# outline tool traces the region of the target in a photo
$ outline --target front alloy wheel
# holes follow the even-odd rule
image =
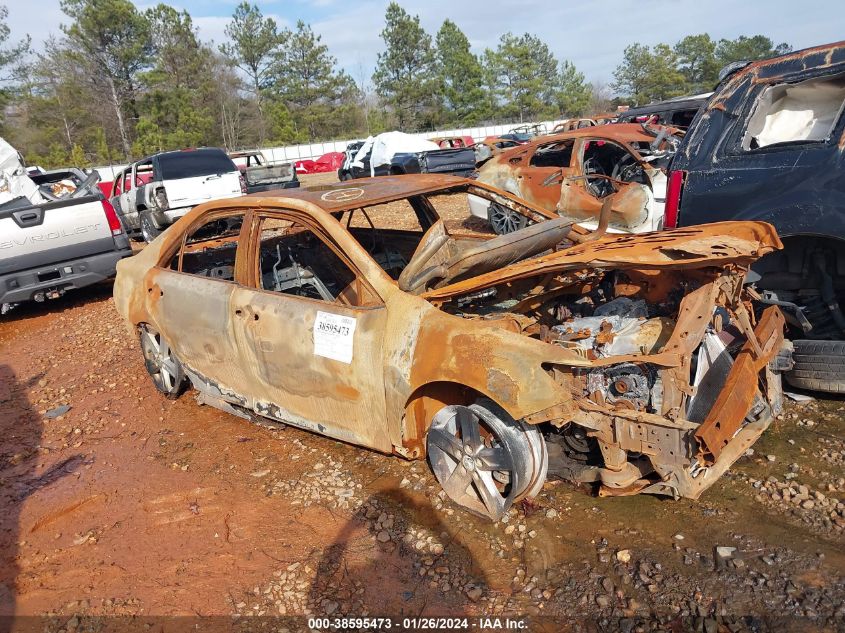
[[[515,501],[538,493],[545,478],[548,462],[544,441],[536,427],[515,421],[495,407],[489,408],[476,403],[470,406],[446,406],[434,416],[427,438],[427,450],[429,461],[436,477],[446,493],[452,500],[472,512],[496,521],[500,520]]]

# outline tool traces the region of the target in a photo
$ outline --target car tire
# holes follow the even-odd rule
[[[832,393],[845,393],[845,341],[794,340],[793,344],[794,348],[793,356],[794,368],[784,374],[785,381],[791,386],[803,389]]]
[[[180,396],[186,387],[188,380],[182,365],[175,356],[172,349],[162,335],[147,326],[139,328],[139,337],[146,370],[149,374],[156,389],[169,399],[174,400]]]
[[[504,206],[496,202],[491,202],[488,211],[488,219],[494,232],[498,235],[508,234],[526,227],[528,224],[528,218],[511,210]]]
[[[149,244],[153,241],[160,235],[162,231],[156,227],[149,214],[142,214],[139,221],[141,234],[143,241]]]

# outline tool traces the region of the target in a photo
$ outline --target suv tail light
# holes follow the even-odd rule
[[[239,179],[240,187],[242,194],[246,194],[248,193],[247,184],[245,177],[243,173],[239,173]]]
[[[161,211],[167,211],[169,208],[169,202],[167,197],[166,190],[162,187],[160,187],[155,190],[154,198],[156,203],[158,207]]]
[[[682,170],[673,170],[668,177],[667,190],[664,214],[664,228],[676,228],[678,223],[678,217],[682,192],[683,187],[687,172]]]
[[[123,228],[119,218],[116,213],[116,212],[111,203],[107,200],[101,200],[102,206],[108,222],[112,235],[117,236],[123,234]]]

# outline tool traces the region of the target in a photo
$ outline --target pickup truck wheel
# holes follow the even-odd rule
[[[499,235],[508,234],[526,227],[528,223],[528,218],[496,202],[491,202],[488,211],[488,218],[494,232]]]
[[[845,393],[845,341],[793,340],[794,349],[793,356],[794,368],[784,374],[786,382],[794,387],[815,391],[834,393]]]
[[[517,422],[494,407],[487,407],[486,401],[468,406],[446,406],[435,415],[427,436],[427,452],[429,461],[436,477],[446,493],[453,501],[475,514],[497,521],[506,513],[514,502],[526,496],[536,494],[545,479],[547,463],[544,440],[535,427]]]
[[[156,239],[162,231],[156,227],[149,215],[143,214],[140,218],[140,229],[143,239],[146,243],[150,243]]]
[[[140,340],[146,368],[152,379],[156,389],[162,393],[169,399],[176,399],[182,392],[187,382],[185,374],[183,369],[166,340],[157,332],[146,327],[140,329]]]

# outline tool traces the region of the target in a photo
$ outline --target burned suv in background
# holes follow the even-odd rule
[[[694,122],[671,164],[665,221],[666,227],[695,225],[728,220],[761,220],[775,225],[785,247],[754,264],[750,278],[764,303],[781,305],[788,320],[795,348],[794,369],[785,376],[794,387],[845,393],[845,157],[845,41],[733,67]]]
[[[195,206],[209,200],[239,196],[247,192],[247,181],[223,149],[217,148],[199,148],[158,153],[127,166],[115,179],[112,185],[110,201],[119,215],[127,231],[134,237],[141,236],[145,242],[151,242],[165,229]]]

